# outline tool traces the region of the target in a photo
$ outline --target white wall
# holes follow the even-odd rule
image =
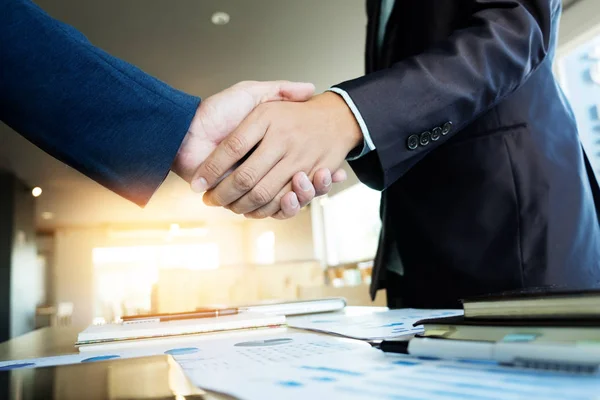
[[[561,21],[559,35],[559,54],[576,46],[586,40],[600,28],[600,0],[580,0],[563,11]]]

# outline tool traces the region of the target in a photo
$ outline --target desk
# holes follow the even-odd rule
[[[14,370],[10,378],[11,386],[9,386],[11,393],[6,394],[8,399],[21,399],[19,392],[27,392],[28,388],[39,385],[41,379],[46,386],[38,390],[43,392],[42,397],[23,397],[34,399],[41,398],[50,400],[52,395],[45,396],[48,391],[69,386],[68,390],[76,393],[75,397],[65,397],[63,391],[60,395],[54,392],[56,398],[76,398],[85,389],[87,399],[104,399],[109,391],[108,376],[112,377],[112,390],[115,390],[115,380],[122,383],[116,386],[118,390],[132,390],[138,387],[148,393],[148,387],[165,381],[166,369],[169,363],[163,359],[150,360],[154,357],[126,359],[101,363],[79,364],[57,367],[55,371],[49,368]],[[85,327],[45,327],[0,344],[0,361],[6,361],[81,354],[74,345],[78,334]],[[345,311],[328,314],[363,315],[387,309],[379,307],[347,307]],[[211,393],[203,393],[202,397],[197,398],[217,400],[230,399],[232,397]],[[285,328],[282,332],[296,332],[301,331],[293,328]],[[139,384],[132,384],[131,375],[138,379]],[[130,399],[149,399],[154,397],[126,397]],[[85,381],[94,381],[96,385],[88,385]],[[181,370],[182,379],[188,381]],[[170,371],[179,368],[171,365]],[[124,371],[115,375],[114,370]],[[2,393],[0,390],[0,397],[4,398]]]
[[[321,399],[345,399],[351,393],[364,400],[387,398],[427,398],[450,397],[456,399],[475,396],[492,399],[555,398],[575,398],[600,400],[600,375],[563,373],[551,371],[534,371],[522,368],[507,367],[493,362],[477,360],[458,360],[383,354],[361,343],[355,348],[356,342],[347,342],[330,353],[323,353],[298,365],[274,364],[245,369],[243,374],[233,373],[226,368],[217,372],[211,359],[224,355],[228,357],[237,353],[227,350],[238,345],[238,338],[228,338],[226,346],[219,347],[216,342],[206,343],[197,361],[208,360],[207,369],[186,368],[188,377],[199,386],[218,390],[254,400],[266,398],[278,398],[290,400]],[[147,388],[137,378],[148,380],[149,373],[141,366],[132,364],[133,359],[148,363],[149,357],[116,361],[108,366],[112,361],[72,364],[58,373],[45,376],[58,387],[72,381],[85,384],[86,395],[74,399],[99,400],[110,398],[114,400],[151,399],[147,397],[94,397],[86,392],[96,393],[86,381],[78,377],[89,366],[102,369],[108,383],[115,380],[126,382],[124,389]],[[74,354],[75,350],[72,344],[79,329],[47,328],[0,345],[0,355],[5,359],[12,356],[25,357]],[[28,373],[44,375],[46,368],[14,370],[24,379]],[[38,400],[51,400],[51,397],[3,396],[0,392],[0,398]],[[302,343],[316,342],[318,346],[335,338],[318,337]],[[350,309],[343,314],[369,313],[377,309]],[[182,352],[184,359],[175,358],[175,367],[185,365],[187,354]],[[240,365],[244,365],[245,359],[230,357]],[[155,383],[167,375],[163,374],[149,384]],[[88,383],[100,380],[88,379]],[[22,384],[21,388],[28,388],[27,384]],[[251,343],[245,337],[243,342]],[[287,329],[291,334],[295,329]],[[259,348],[254,353],[264,351]],[[190,400],[195,397],[184,396]]]
[[[0,343],[0,361],[5,361],[32,358],[48,357],[62,355],[77,354],[78,350],[74,346],[79,332],[86,328],[84,327],[72,327],[46,327],[39,329],[2,343]]]
[[[79,354],[78,350],[74,346],[79,332],[86,328],[84,327],[72,327],[48,327],[42,328],[5,342],[0,343],[0,361],[6,361],[33,358],[48,357],[73,354]],[[329,314],[331,315],[341,314],[352,315],[362,315],[376,312],[386,310],[386,307],[367,307],[356,306],[352,307],[346,307],[343,311]],[[298,330],[291,328],[287,328],[288,331],[293,332]]]

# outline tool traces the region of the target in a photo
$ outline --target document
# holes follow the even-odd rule
[[[361,341],[307,333],[291,333],[281,332],[276,334],[224,338],[220,340],[199,341],[182,344],[124,351],[117,353],[77,354],[60,357],[4,362],[0,363],[0,370],[69,364],[161,354],[170,354],[176,359],[192,382],[200,388],[224,393],[245,400],[279,399],[292,400],[347,399],[351,400],[388,399],[428,400],[433,399],[509,400],[513,399],[584,400],[600,400],[600,374],[579,374],[504,367],[495,362],[471,360],[445,360],[384,353]]]
[[[584,375],[503,367],[493,362],[472,361],[468,360],[446,361],[431,359],[421,359],[404,355],[386,354],[373,348],[332,354],[323,354],[281,365],[266,365],[246,371],[242,374],[229,374],[207,371],[188,371],[191,380],[201,388],[225,393],[244,400],[281,399],[290,400],[321,399],[368,400],[372,399],[439,400],[509,400],[513,399],[574,400],[585,400],[600,399],[600,375]]]
[[[185,370],[197,373],[204,371],[225,372],[232,369],[241,370],[248,370],[265,365],[283,364],[291,361],[305,359],[312,356],[347,352],[372,348],[369,344],[358,341],[309,333],[290,333],[282,332],[262,333],[253,334],[231,335],[211,340],[192,340],[185,342],[158,344],[151,347],[121,349],[117,351],[90,352],[61,356],[0,362],[0,370],[9,370],[19,368],[31,368],[130,358],[165,354],[173,356]]]
[[[292,327],[334,334],[346,337],[364,340],[378,340],[410,336],[424,331],[422,326],[414,327],[414,323],[422,319],[460,315],[464,314],[462,310],[439,310],[417,309],[398,309],[396,310],[388,310],[362,315],[328,314],[293,317],[288,318],[287,324]]]

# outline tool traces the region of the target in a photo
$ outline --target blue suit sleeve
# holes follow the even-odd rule
[[[43,150],[111,190],[143,207],[165,179],[200,102],[199,98],[185,94],[150,76],[133,66],[108,54],[90,43],[84,36],[73,28],[52,18],[29,0],[0,0],[0,119],[20,134]]]

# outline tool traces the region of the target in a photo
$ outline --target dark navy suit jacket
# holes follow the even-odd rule
[[[598,186],[582,148],[572,113],[552,73],[561,6],[560,0],[397,0],[389,20],[380,56],[375,53],[381,1],[368,0],[367,75],[338,85],[349,94],[367,125],[377,150],[351,163],[361,181],[383,192],[381,209],[383,226],[371,293],[386,286],[403,300],[403,305],[419,307],[454,306],[461,297],[534,286],[556,285],[579,288],[600,286],[600,230],[598,216]],[[403,271],[400,281],[391,288],[388,267],[397,253],[400,257]]]
[[[31,2],[26,0],[0,0],[0,119],[16,131],[47,152],[122,196],[140,205],[144,205],[165,178],[201,99],[181,92],[95,47],[80,33],[68,25],[53,19]]]

